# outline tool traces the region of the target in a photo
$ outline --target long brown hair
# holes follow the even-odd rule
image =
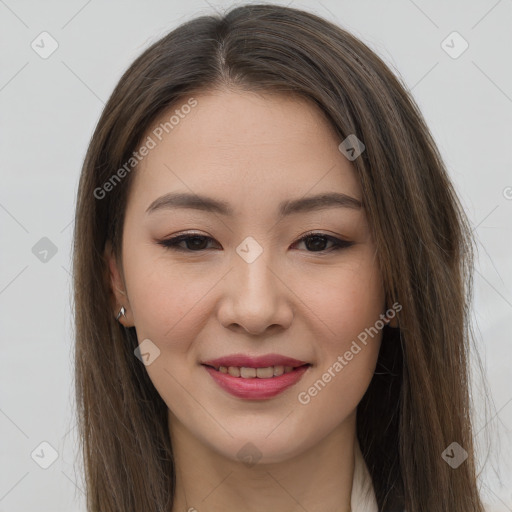
[[[472,283],[473,247],[469,225],[434,142],[418,108],[404,86],[370,48],[343,29],[311,13],[291,8],[265,4],[237,6],[222,16],[201,16],[183,24],[145,50],[123,75],[107,103],[90,142],[80,178],[76,209],[73,262],[76,341],[75,363],[77,416],[84,466],[88,512],[171,511],[175,489],[175,467],[165,405],[133,351],[138,345],[135,328],[125,328],[115,321],[105,251],[107,241],[120,261],[125,206],[135,167],[100,195],[98,191],[128,162],[157,116],[173,105],[184,103],[196,92],[228,87],[252,91],[295,93],[312,100],[327,117],[341,140],[354,133],[367,148],[353,163],[361,183],[364,206],[375,243],[389,303],[400,303],[399,329],[385,327],[375,375],[357,410],[357,436],[373,482],[380,511],[481,512],[483,508],[477,490],[469,395],[469,307]],[[442,452],[455,441],[469,454],[467,459],[455,470],[443,460]]]

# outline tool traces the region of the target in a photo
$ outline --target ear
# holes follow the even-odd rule
[[[125,311],[125,316],[121,315],[118,321],[126,327],[133,327],[133,321],[132,312],[126,292],[121,267],[114,254],[111,242],[109,239],[106,243],[104,256],[107,263],[108,275],[108,283],[111,295],[112,311],[114,318],[117,316],[121,308],[124,307]]]

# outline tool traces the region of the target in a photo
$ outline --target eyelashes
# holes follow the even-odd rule
[[[354,242],[343,240],[321,232],[308,232],[291,245],[294,246],[303,242],[307,244],[309,240],[309,247],[314,249],[306,252],[324,254],[353,246]],[[167,249],[180,252],[189,253],[201,253],[206,250],[204,242],[209,241],[216,242],[213,238],[203,235],[191,233],[187,233],[159,241],[157,243]],[[330,242],[333,246],[329,249],[313,250],[319,246],[325,245],[325,242]],[[184,242],[187,247],[179,246]]]

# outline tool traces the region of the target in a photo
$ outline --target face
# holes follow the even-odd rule
[[[341,141],[321,113],[307,101],[290,96],[218,91],[193,95],[197,103],[159,140],[154,129],[168,120],[178,106],[163,115],[147,133],[156,143],[136,169],[128,201],[123,233],[122,262],[110,258],[113,289],[120,306],[127,309],[124,325],[136,327],[138,339],[149,355],[146,371],[168,408],[171,436],[184,434],[218,454],[237,461],[241,448],[255,445],[263,462],[280,462],[304,452],[347,424],[373,377],[382,333],[374,327],[386,309],[385,296],[374,247],[363,207],[360,187],[352,163],[337,149]],[[337,194],[337,201],[311,199],[322,194]],[[193,198],[171,201],[167,194],[187,194]]]

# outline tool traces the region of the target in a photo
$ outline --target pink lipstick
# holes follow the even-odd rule
[[[234,396],[245,399],[258,400],[272,398],[298,382],[312,364],[277,354],[268,354],[263,356],[253,357],[242,354],[234,354],[203,362],[202,364],[214,380],[220,387]]]

